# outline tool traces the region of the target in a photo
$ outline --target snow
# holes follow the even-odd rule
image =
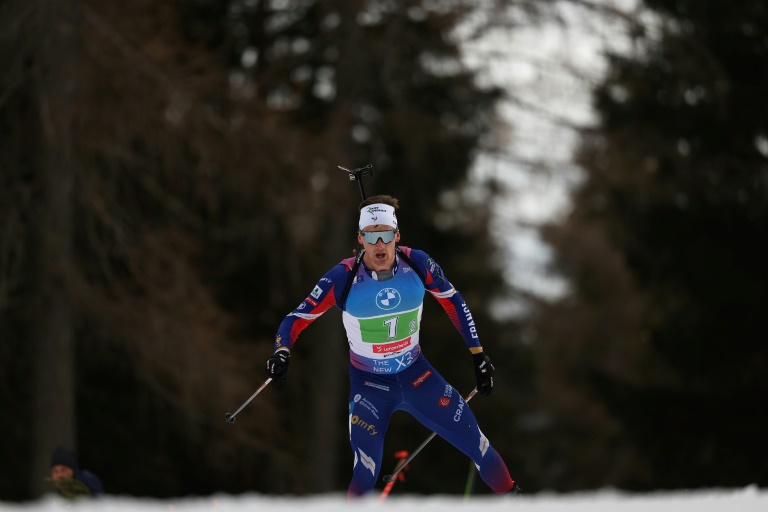
[[[542,493],[528,496],[478,496],[465,501],[462,497],[396,495],[396,486],[385,501],[379,502],[378,497],[350,502],[341,494],[327,495],[303,498],[289,497],[271,497],[255,494],[236,496],[222,495],[195,499],[155,500],[110,496],[95,500],[73,502],[50,496],[40,501],[23,504],[0,503],[0,512],[59,512],[76,510],[80,512],[193,512],[205,511],[226,512],[260,511],[283,512],[332,512],[357,511],[366,508],[384,511],[411,512],[445,512],[475,510],[486,512],[604,512],[720,512],[728,511],[753,512],[768,510],[768,490],[753,485],[742,489],[724,490],[720,489],[633,494],[610,490],[569,494]]]

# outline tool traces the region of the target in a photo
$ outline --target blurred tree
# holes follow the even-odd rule
[[[68,279],[73,261],[73,201],[75,166],[73,137],[74,119],[72,109],[79,91],[74,72],[79,51],[77,37],[72,29],[78,22],[76,5],[73,1],[53,2],[44,0],[36,3],[34,15],[41,26],[48,26],[49,30],[36,32],[34,61],[39,65],[33,72],[35,89],[32,93],[36,105],[38,152],[33,160],[38,172],[36,191],[39,200],[31,216],[32,235],[29,266],[33,276],[32,286],[35,291],[35,301],[31,310],[35,323],[30,337],[33,362],[32,382],[33,396],[32,413],[29,417],[32,431],[32,475],[32,492],[39,495],[45,485],[40,475],[48,475],[50,455],[57,445],[75,446],[76,423],[75,419],[74,344],[72,306],[69,300],[70,285]]]
[[[645,4],[659,15],[650,29],[638,35],[634,56],[612,56],[608,75],[594,95],[601,122],[593,132],[584,134],[578,158],[586,173],[568,217],[545,231],[557,254],[557,269],[570,279],[571,291],[563,300],[541,306],[536,345],[544,413],[539,435],[559,440],[540,469],[541,484],[562,490],[609,485],[632,489],[738,486],[767,481],[768,465],[765,459],[768,412],[762,399],[768,391],[768,331],[761,313],[768,301],[768,283],[763,267],[768,258],[768,120],[763,93],[768,85],[768,10],[763,2],[746,0],[737,2],[645,0]]]
[[[21,499],[38,496],[48,453],[18,421],[46,422],[31,406],[43,398],[25,379],[35,362],[32,340],[58,341],[64,356],[38,363],[42,369],[61,371],[73,392],[60,417],[84,461],[103,477],[108,493],[159,496],[250,491],[303,493],[345,489],[348,475],[344,334],[334,313],[303,335],[289,382],[259,397],[232,427],[221,420],[259,385],[277,325],[331,265],[350,254],[354,246],[357,190],[336,167],[374,164],[377,176],[365,186],[369,193],[390,193],[401,198],[404,242],[434,254],[470,303],[492,346],[495,325],[486,308],[502,284],[488,227],[491,189],[466,187],[473,153],[491,124],[498,91],[482,89],[462,64],[456,28],[472,11],[472,3],[392,2],[137,1],[124,5],[72,0],[47,11],[47,1],[0,3],[0,38],[0,64],[6,85],[0,98],[0,158],[3,164],[0,302],[0,334],[14,342],[0,347],[2,414],[0,444],[8,454],[13,446],[35,447],[34,459],[9,461],[10,466],[29,466],[30,480],[18,478],[0,482],[0,498]],[[463,376],[456,386],[472,385],[470,358],[450,323],[435,304],[426,308],[425,349],[446,374]],[[465,477],[463,461],[455,475],[424,471],[418,486],[423,492],[458,492]],[[31,308],[52,283],[61,308],[58,318]],[[422,441],[422,431],[410,429],[392,440],[406,448]],[[505,431],[505,420],[485,421],[488,436]],[[424,467],[438,467],[442,456],[424,453]]]
[[[456,28],[478,9],[473,2],[453,2],[446,6],[416,1],[388,2],[303,2],[291,4],[256,2],[230,2],[225,10],[217,2],[187,2],[189,28],[227,60],[240,81],[254,84],[254,90],[269,108],[284,112],[316,145],[318,157],[310,163],[312,185],[327,210],[303,221],[302,231],[322,234],[322,248],[301,269],[314,274],[297,293],[307,293],[326,269],[348,255],[354,244],[356,185],[333,186],[333,180],[347,180],[334,165],[356,166],[373,162],[376,176],[365,186],[369,194],[389,193],[400,197],[404,243],[420,247],[435,255],[471,303],[479,323],[492,332],[494,324],[487,312],[490,301],[503,286],[495,256],[495,241],[487,234],[492,189],[467,189],[467,173],[482,136],[489,129],[500,90],[479,88],[472,73],[463,67]],[[293,492],[314,492],[339,488],[350,474],[347,450],[345,375],[343,332],[335,317],[305,331],[294,355],[293,367],[309,354],[312,373],[296,367],[290,380],[311,394],[294,397],[312,411],[312,422],[286,423],[294,443],[288,451],[296,452],[308,438],[307,463],[273,469]],[[445,373],[464,376],[463,386],[470,386],[469,358],[443,312],[433,304],[425,309],[425,348]],[[465,479],[463,463],[453,480],[426,471],[420,488],[452,492]],[[399,437],[395,422],[391,443],[416,444],[422,441],[423,431],[410,429]],[[447,343],[440,352],[429,348],[429,338]],[[425,456],[425,467],[439,463],[439,454]],[[296,416],[296,410],[285,410],[287,417]],[[412,425],[414,420],[404,417],[403,424]],[[499,1],[498,8],[510,6]]]
[[[3,482],[3,496],[16,499],[40,494],[53,441],[79,445],[81,457],[103,474],[109,492],[161,495],[212,492],[230,484],[235,489],[253,485],[253,467],[260,467],[273,445],[260,440],[259,434],[278,425],[268,403],[261,403],[262,421],[241,421],[251,432],[227,430],[221,418],[227,404],[235,404],[250,392],[251,383],[241,376],[253,374],[255,363],[268,353],[267,343],[231,346],[245,337],[232,328],[238,324],[220,304],[202,266],[209,244],[273,229],[267,218],[219,226],[230,204],[252,203],[270,213],[269,190],[258,185],[280,180],[280,166],[273,164],[272,135],[278,132],[263,109],[247,103],[228,87],[228,71],[184,38],[173,5],[137,1],[128,10],[68,1],[49,9],[45,3],[4,2],[4,37],[18,38],[17,51],[2,53],[9,84],[2,103],[4,181],[8,186],[3,246],[3,338],[13,340],[3,354],[4,384],[3,443],[30,447],[17,466],[28,467],[32,479]],[[238,443],[253,447],[253,454],[232,463]],[[264,173],[246,164],[260,147]],[[126,471],[113,460],[130,460],[142,470]],[[27,374],[39,375],[40,383],[31,387]],[[28,434],[23,424],[39,425]],[[164,418],[164,428],[154,424],[157,417]]]

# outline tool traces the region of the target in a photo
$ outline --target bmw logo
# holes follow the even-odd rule
[[[395,308],[400,304],[401,300],[400,294],[397,289],[392,288],[385,288],[378,293],[376,297],[376,303],[379,308],[385,310],[390,310]]]

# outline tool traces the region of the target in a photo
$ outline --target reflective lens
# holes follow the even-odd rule
[[[396,232],[395,230],[388,230],[384,231],[376,231],[362,232],[363,237],[366,243],[373,245],[377,243],[378,239],[380,238],[384,244],[388,244],[394,240]]]

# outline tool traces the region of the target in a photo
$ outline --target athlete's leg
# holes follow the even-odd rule
[[[350,441],[354,459],[353,474],[348,490],[348,496],[362,496],[372,491],[380,473],[385,433],[394,408],[401,395],[399,388],[395,391],[390,379],[358,370],[350,366],[350,384],[349,423]]]
[[[475,417],[469,406],[456,389],[451,386],[426,360],[421,360],[403,373],[414,379],[408,385],[404,385],[405,403],[399,408],[408,412],[428,428],[434,431],[464,453],[474,461],[484,482],[496,493],[504,493],[513,489],[514,483],[503,460],[480,430]]]

